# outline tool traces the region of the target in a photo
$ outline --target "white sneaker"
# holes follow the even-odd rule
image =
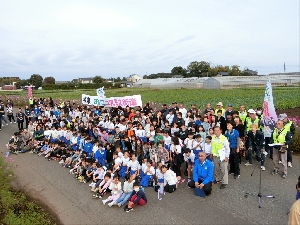
[[[106,200],[102,200],[104,206],[106,204]]]
[[[10,122],[11,124],[13,123],[11,122]]]
[[[93,182],[88,185],[91,187],[96,183]]]
[[[282,161],[279,160],[279,164],[282,164]]]
[[[16,124],[16,122],[13,123]]]
[[[7,126],[9,125],[7,124],[6,124]]]
[[[253,164],[248,162],[244,165],[247,166],[251,166]]]
[[[110,207],[112,207],[114,205],[114,201],[113,201],[107,205]]]
[[[292,167],[292,163],[290,162],[288,162],[288,167]]]
[[[58,164],[63,164],[64,162],[64,160],[62,160],[58,162],[60,163]]]
[[[121,207],[122,206],[121,203],[116,204],[119,206],[117,207]]]
[[[264,171],[265,171],[265,167],[263,166],[261,166],[261,170]]]

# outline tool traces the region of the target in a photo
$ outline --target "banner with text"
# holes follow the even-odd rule
[[[112,107],[116,107],[120,106],[124,108],[127,106],[131,107],[142,106],[142,104],[141,95],[137,95],[129,96],[118,97],[102,98],[98,96],[91,96],[84,94],[82,94],[82,104],[88,105],[101,106]]]
[[[271,137],[271,134],[275,128],[276,123],[278,119],[277,116],[274,105],[272,90],[272,86],[270,81],[268,81],[266,85],[264,101],[263,108],[263,115],[264,129],[264,133],[265,137]]]

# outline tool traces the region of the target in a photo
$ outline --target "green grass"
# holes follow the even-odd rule
[[[27,199],[24,193],[17,191],[12,190],[11,183],[13,176],[12,165],[4,160],[4,158],[0,157],[0,220],[0,224],[11,225],[33,225],[31,224],[40,225],[47,225],[53,224],[52,219],[42,208],[33,202]]]
[[[114,97],[141,94],[143,103],[149,102],[170,104],[172,101],[183,102],[188,107],[193,103],[200,108],[204,108],[209,101],[214,107],[220,100],[225,105],[231,102],[236,108],[241,104],[245,104],[247,108],[253,108],[262,107],[264,96],[264,88],[233,89],[229,90],[215,90],[193,89],[150,89],[128,88],[122,88],[118,89],[106,89],[105,92],[107,97]],[[300,107],[300,91],[299,87],[276,87],[273,88],[274,104],[277,109],[283,109]],[[41,90],[34,91],[33,94],[36,97],[45,97],[47,98],[51,96],[54,99],[75,100],[73,99],[81,100],[81,94],[96,95],[96,91],[88,89],[86,90],[59,90],[55,91]],[[16,95],[27,96],[27,91],[18,91],[6,92],[1,91],[0,95]]]

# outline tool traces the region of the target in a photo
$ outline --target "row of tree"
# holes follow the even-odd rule
[[[242,71],[238,65],[228,66],[217,65],[213,65],[209,62],[203,61],[197,62],[199,61],[193,61],[186,67],[188,68],[183,68],[182,66],[178,66],[174,67],[171,71],[171,73],[160,73],[156,74],[144,75],[143,79],[154,79],[159,77],[162,78],[169,78],[174,76],[175,75],[180,75],[184,77],[209,77],[216,76],[221,72],[227,72],[229,76],[246,76],[255,75],[257,72],[250,70],[246,68]]]

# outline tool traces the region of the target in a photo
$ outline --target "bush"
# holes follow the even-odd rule
[[[291,148],[294,153],[300,154],[300,129],[297,129],[295,135],[293,137],[292,147]]]
[[[30,225],[35,224],[40,225],[38,224],[44,225],[53,224],[50,215],[45,212],[42,208],[27,199],[24,193],[17,191],[12,190],[11,186],[11,182],[13,177],[13,172],[10,164],[5,161],[4,158],[0,157],[0,218],[1,224],[10,225]]]

